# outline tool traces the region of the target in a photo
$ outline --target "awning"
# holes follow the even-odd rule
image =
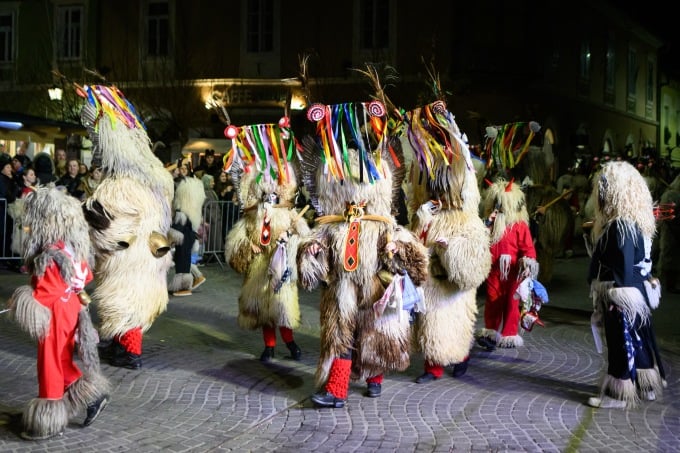
[[[18,141],[29,141],[39,143],[54,143],[56,139],[63,139],[74,134],[86,135],[86,130],[82,125],[63,121],[59,121],[13,112],[0,112],[0,139]]]

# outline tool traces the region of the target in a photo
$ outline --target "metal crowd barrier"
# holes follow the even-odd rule
[[[21,257],[11,251],[11,245],[14,226],[14,222],[8,211],[8,205],[7,200],[3,198],[0,202],[0,259],[4,262],[8,260],[21,260]]]
[[[208,201],[203,208],[203,220],[209,226],[204,233],[203,248],[202,252],[204,259],[208,258],[211,263],[213,259],[224,269],[223,259],[224,255],[224,240],[228,232],[240,217],[239,205],[230,201]],[[11,252],[11,236],[14,222],[8,212],[7,199],[0,199],[0,260],[21,260],[20,256]]]
[[[213,259],[224,269],[223,259],[225,250],[224,241],[228,232],[240,217],[240,210],[238,204],[230,201],[207,201],[203,208],[203,221],[208,227],[204,229],[202,236],[202,253],[205,264],[210,263]]]

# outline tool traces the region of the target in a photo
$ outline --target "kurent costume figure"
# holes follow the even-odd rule
[[[98,336],[89,315],[88,302],[84,288],[93,278],[88,261],[90,254],[88,227],[78,200],[53,187],[40,187],[27,196],[23,218],[25,232],[23,257],[31,275],[31,284],[17,288],[8,302],[15,319],[38,343],[37,371],[39,388],[37,397],[29,403],[23,414],[24,431],[20,435],[27,440],[41,440],[61,435],[69,422],[69,417],[86,408],[87,414],[84,425],[91,424],[108,402],[109,382],[100,373],[97,351]],[[84,368],[82,372],[76,363],[74,355],[76,347]]]
[[[414,337],[417,350],[422,351],[425,360],[424,373],[415,381],[421,384],[442,377],[446,365],[454,365],[453,377],[463,376],[467,369],[470,348],[474,342],[474,332],[477,315],[476,291],[486,278],[490,269],[489,233],[479,215],[480,194],[469,150],[452,115],[442,100],[405,113],[404,149],[410,148],[415,154],[410,172],[410,193],[408,197],[410,210],[415,213],[410,228],[430,251],[429,277],[422,285],[424,293],[424,310],[416,316]]]
[[[173,201],[174,215],[169,236],[174,246],[174,257],[175,273],[168,285],[168,289],[175,296],[188,296],[192,294],[192,290],[196,289],[207,280],[196,264],[192,263],[192,254],[197,254],[199,249],[198,236],[198,229],[202,221],[202,209],[206,196],[201,180],[191,176],[179,176],[176,182],[175,195]]]
[[[602,382],[599,395],[588,400],[588,404],[593,407],[616,408],[634,407],[641,400],[655,400],[666,384],[664,371],[660,358],[652,325],[651,310],[658,306],[661,289],[659,281],[651,276],[652,265],[650,255],[652,240],[655,233],[655,219],[651,194],[641,174],[629,163],[623,161],[605,163],[596,178],[591,196],[596,207],[592,235],[594,243],[588,275],[594,307],[592,321],[595,326],[603,326],[606,340],[607,352],[607,372]]]
[[[142,366],[142,344],[143,334],[166,308],[168,300],[167,273],[173,262],[167,237],[171,220],[171,203],[174,189],[172,177],[157,157],[152,153],[150,140],[134,108],[117,88],[110,86],[85,86],[76,89],[87,100],[81,112],[81,121],[87,129],[93,145],[93,164],[101,167],[107,175],[85,203],[85,214],[90,226],[90,236],[95,252],[96,265],[95,270],[96,288],[92,295],[100,320],[99,331],[102,341],[101,356],[114,366],[137,369]]]
[[[232,141],[233,147],[228,157],[229,172],[234,183],[243,215],[228,233],[225,248],[225,259],[236,272],[245,275],[239,302],[238,325],[244,329],[262,329],[265,347],[259,359],[264,362],[270,362],[275,354],[277,328],[293,359],[300,360],[301,350],[294,340],[293,332],[300,324],[300,313],[298,298],[296,258],[299,240],[309,234],[309,228],[304,218],[295,209],[295,200],[298,189],[298,177],[294,168],[298,145],[288,123],[288,118],[284,117],[279,124],[262,124],[239,127],[229,126],[225,132]]]
[[[322,285],[320,309],[321,325],[321,348],[316,377],[320,392],[311,397],[317,407],[344,407],[351,378],[367,380],[369,397],[380,397],[384,371],[396,370],[403,371],[410,363],[410,330],[409,313],[401,307],[407,305],[405,288],[417,286],[427,278],[428,259],[427,251],[411,232],[396,224],[394,208],[403,177],[404,167],[399,141],[386,135],[384,104],[378,101],[367,103],[352,103],[324,106],[316,104],[309,107],[307,117],[318,124],[316,138],[305,137],[301,165],[304,185],[310,196],[310,200],[318,215],[310,237],[301,244],[298,254],[298,267],[301,285],[308,291]]]
[[[515,294],[521,281],[528,277],[537,279],[539,266],[536,260],[536,254],[529,227],[529,218],[523,193],[517,183],[500,178],[485,190],[483,205],[483,214],[490,229],[491,239],[491,269],[486,282],[486,297],[484,309],[484,327],[477,335],[477,343],[489,350],[493,350],[497,346],[507,348],[519,347],[523,345],[523,339],[519,334],[521,312],[518,298]]]

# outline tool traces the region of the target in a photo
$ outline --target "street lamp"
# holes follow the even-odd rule
[[[59,87],[53,86],[53,87],[48,89],[48,93],[50,100],[55,101],[61,101],[62,99],[63,90]]]
[[[51,101],[59,102],[59,108],[62,122],[64,119],[64,106],[62,100],[63,92],[63,88],[54,85],[48,89],[48,94]]]

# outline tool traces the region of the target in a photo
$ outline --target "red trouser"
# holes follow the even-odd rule
[[[486,281],[487,289],[487,295],[484,310],[484,316],[485,328],[497,331],[500,331],[502,337],[514,336],[518,335],[520,317],[519,304],[519,300],[514,298],[514,294],[519,284],[512,271],[507,280],[501,280],[498,273],[491,273]]]
[[[47,399],[61,399],[66,388],[81,377],[82,373],[74,361],[75,335],[81,304],[77,295],[73,294],[66,302],[58,301],[49,307],[52,312],[49,330],[43,340],[38,343],[37,371],[39,384],[39,397]]]

